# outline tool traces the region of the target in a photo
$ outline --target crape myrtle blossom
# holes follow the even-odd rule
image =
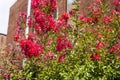
[[[120,51],[120,44],[116,43],[118,44],[114,44],[112,47],[111,49],[110,47],[110,51],[109,49],[110,53],[112,53],[116,52],[119,53]]]
[[[100,41],[96,44],[96,49],[98,49],[98,50],[106,46],[106,44],[104,42]]]
[[[14,37],[14,41],[19,41],[17,40],[21,39],[21,35],[19,34],[15,34]]]
[[[120,0],[114,0],[114,6],[118,7],[120,4]]]
[[[32,3],[31,4],[33,9],[38,8],[42,9],[43,7],[47,9],[49,13],[54,12],[57,8],[56,4],[56,0],[32,0]]]
[[[56,48],[57,51],[59,52],[67,48],[72,48],[72,44],[68,38],[64,37],[58,37],[57,42],[58,42]]]
[[[90,56],[91,60],[95,61],[93,60],[100,60],[101,58],[99,54],[95,53],[94,53]]]
[[[56,0],[32,0],[31,5],[32,5],[33,15],[33,16],[35,20],[31,19],[29,19],[29,23],[28,23],[30,27],[32,24],[33,23],[35,23],[33,27],[35,29],[37,33],[40,33],[41,31],[45,33],[52,30],[54,31],[57,30],[56,27],[56,20],[55,20],[53,15],[51,14],[54,13],[55,10],[57,9],[56,4]]]
[[[62,27],[66,27],[67,25],[67,24],[69,17],[68,13],[64,13],[57,19],[59,20],[55,20],[54,17],[53,13],[55,12],[57,8],[56,5],[56,0],[32,0],[31,4],[32,8],[32,12],[33,14],[27,18],[28,19],[28,23],[27,23],[30,29],[31,28],[33,30],[29,35],[28,33],[28,37],[27,39],[23,39],[26,37],[21,38],[20,36],[22,35],[18,34],[15,34],[14,39],[16,41],[20,40],[19,41],[20,46],[24,53],[27,58],[38,57],[42,52],[43,54],[44,50],[43,48],[47,46],[42,46],[42,42],[41,44],[39,43],[40,41],[35,39],[34,36],[43,33],[41,34],[45,34],[49,32],[49,31],[56,32]],[[62,38],[60,39],[59,37],[58,44],[56,46],[57,51],[62,51],[64,49],[68,48],[72,48],[72,44],[68,38]],[[20,14],[18,18],[17,24],[21,27],[21,24],[25,24],[26,23],[25,19],[26,20],[26,12],[25,14],[24,12]],[[52,55],[52,52],[51,54],[47,53],[46,54],[45,59]]]
[[[28,17],[28,23],[27,23],[30,28],[35,24],[35,19],[31,17]]]
[[[26,12],[21,12],[20,14],[19,12],[18,18],[16,22],[17,25],[23,28],[26,27],[22,25],[26,23],[27,16]]]
[[[10,73],[4,73],[4,79],[6,80],[10,80]]]
[[[42,31],[42,32],[46,33],[50,31],[56,31],[54,32],[58,31],[61,26],[68,26],[65,24],[67,24],[69,17],[68,13],[64,13],[60,16],[58,20],[55,20],[54,17],[55,15],[52,14],[56,11],[57,7],[56,6],[56,0],[32,0],[31,6],[32,4],[33,15],[34,19],[30,18],[28,22],[28,25],[31,26],[32,24],[33,23],[34,23],[33,27],[38,34]]]
[[[47,52],[45,56],[44,57],[45,62],[47,60],[52,60],[54,58],[54,54],[51,52]]]
[[[58,63],[63,62],[64,62],[66,55],[67,54],[60,54],[62,55],[58,56]]]
[[[97,3],[100,3],[102,1],[100,0],[96,0]]]
[[[110,23],[114,20],[112,19],[108,16],[105,16],[104,19],[104,21],[103,21],[105,24]]]
[[[63,13],[60,18],[60,20],[65,20],[67,22],[69,18],[69,17],[68,13]]]
[[[56,30],[56,22],[52,16],[42,15],[38,15],[40,16],[36,17],[36,24],[34,26],[35,29],[39,34],[41,30],[42,31],[46,33],[47,32],[53,30],[53,31]]]
[[[22,50],[23,50],[26,57],[28,58],[37,57],[44,52],[44,50],[42,46],[37,44],[38,43],[33,43],[32,41],[25,39],[26,40],[21,40],[20,42],[20,46]]]
[[[74,10],[72,8],[69,10],[69,14],[72,15],[74,14]]]
[[[83,16],[80,16],[80,20],[85,23],[88,23],[86,22],[91,23],[92,23],[92,18],[88,17],[87,18]]]
[[[22,39],[21,32],[22,34],[22,32],[21,28],[17,28],[13,37],[15,39],[13,40],[17,42]]]

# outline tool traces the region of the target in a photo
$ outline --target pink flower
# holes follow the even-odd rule
[[[102,1],[100,0],[96,0],[97,3],[100,3]]]
[[[116,8],[119,4],[120,6],[120,0],[114,0],[113,4],[114,2],[114,6],[116,6]]]
[[[29,33],[28,36],[28,40],[34,41],[35,38],[35,34],[33,33]]]
[[[60,16],[59,20],[63,22],[61,23],[65,23],[65,26],[67,24],[69,17],[68,13],[64,13]]]
[[[0,64],[0,69],[2,69],[3,68]]]
[[[94,6],[93,5],[92,3],[89,7],[88,5],[88,10],[92,10]]]
[[[30,18],[29,16],[28,21],[28,23],[27,23],[29,27],[32,27],[35,21],[34,18]]]
[[[26,12],[21,12],[20,14],[19,12],[18,18],[16,22],[19,27],[22,23],[26,23],[27,16]]]
[[[84,22],[86,22],[86,18],[84,16],[80,16],[80,20]]]
[[[59,37],[57,40],[58,43],[56,48],[58,52],[59,52],[67,48],[67,47],[72,48],[72,44],[68,38],[63,37]]]
[[[46,19],[46,15],[45,15],[41,13],[40,15],[35,17],[35,22],[42,25],[45,23]]]
[[[88,17],[86,18],[86,22],[92,23],[90,22],[92,22],[92,18]]]
[[[21,35],[19,34],[15,34],[14,37],[14,41],[19,41],[17,40],[21,39]]]
[[[48,43],[47,41],[46,46],[49,46],[53,41],[52,40],[48,40]]]
[[[63,62],[65,58],[66,54],[61,54],[58,58],[58,63]]]
[[[95,8],[92,13],[94,14],[92,15],[98,16],[101,12],[101,8]]]
[[[101,58],[99,54],[95,53],[94,53],[90,56],[91,60],[100,60],[100,58]]]
[[[56,4],[56,0],[32,0],[31,6],[32,4],[32,9],[38,8],[39,6],[40,9],[45,8],[49,6],[51,8],[48,9],[49,13],[54,12],[57,8]]]
[[[104,21],[103,21],[105,24],[110,23],[114,20],[108,16],[105,16],[104,19]]]
[[[39,33],[41,32],[41,28],[40,25],[35,25],[34,28],[38,34]]]
[[[48,23],[47,27],[46,27],[48,31],[52,30],[56,31],[56,22],[53,17],[47,17],[48,21]]]
[[[80,20],[85,23],[87,22],[90,23],[92,22],[92,18],[89,17],[85,18],[84,16],[80,16]]]
[[[44,57],[45,62],[47,60],[52,60],[54,58],[54,54],[51,52],[47,52],[45,56]]]
[[[32,0],[32,3],[31,1],[32,8],[35,8],[39,6],[40,4],[40,0]]]
[[[120,51],[120,44],[115,44],[111,47],[113,48],[110,48],[110,53],[116,52],[119,53]]]
[[[111,10],[111,14],[120,14],[120,12],[116,10]]]
[[[27,13],[26,12],[23,12],[19,13],[18,19],[19,17],[19,19],[22,18],[26,18],[27,17]]]
[[[68,13],[63,13],[61,17],[63,17],[61,18],[67,21],[69,18],[69,17]]]
[[[24,39],[26,40],[21,40],[20,43],[21,48],[24,52],[25,56],[28,58],[37,57],[44,52],[44,50],[42,46],[34,43],[30,40]]]
[[[98,49],[98,50],[106,46],[106,44],[104,42],[100,41],[96,44],[96,49]]]
[[[56,0],[50,0],[50,11],[53,12],[57,9],[57,7],[56,2],[57,4]]]
[[[70,9],[69,12],[70,15],[73,15],[74,13],[73,9]]]
[[[10,74],[9,73],[5,73],[4,75],[4,79],[6,80],[10,80]]]
[[[35,8],[33,11],[33,12],[35,16],[36,17],[42,14],[43,14],[45,13],[41,12],[39,8]]]
[[[31,48],[32,48],[32,42],[30,40],[24,39],[26,40],[22,40],[21,39],[20,44],[21,49],[25,51],[25,52]]]
[[[26,56],[30,58],[32,58],[34,55],[36,57],[40,55],[38,48],[38,46],[34,45],[36,46],[34,46],[27,51]]]

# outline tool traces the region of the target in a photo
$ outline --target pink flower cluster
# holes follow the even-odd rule
[[[63,62],[66,56],[66,54],[61,54],[58,58],[58,63]]]
[[[101,58],[99,54],[95,53],[94,53],[90,56],[91,60],[100,60]]]
[[[56,21],[54,20],[54,16],[51,14],[57,9],[56,4],[56,0],[32,0],[31,4],[32,6],[33,14],[33,18],[29,18],[29,22],[28,23],[29,27],[33,26],[33,28],[37,31],[35,32],[40,33],[42,31],[46,33],[47,32],[51,30],[55,30],[56,28]]]
[[[114,0],[114,6],[118,7],[120,4],[120,0]]]
[[[92,22],[92,18],[89,17],[85,18],[84,16],[80,16],[80,20],[85,23],[88,23],[86,22],[91,23]]]
[[[91,60],[95,61],[93,60],[100,60],[101,58],[100,54],[94,52],[94,53],[90,56]],[[105,47],[106,45],[104,42],[100,41],[98,43],[97,41],[96,48],[98,50],[99,50]]]
[[[110,53],[114,53],[115,52],[119,53],[120,51],[120,44],[115,44],[111,47],[113,48],[110,48]]]
[[[22,40],[21,32],[21,28],[17,28],[13,37],[14,37],[14,41],[18,42],[18,40],[19,42],[21,38]]]
[[[49,16],[44,13],[40,11],[36,11],[34,12],[35,18],[35,22],[36,22],[34,26],[34,28],[38,33],[42,32],[40,31],[47,32],[51,30],[55,30],[56,26],[56,21],[55,21],[53,16]]]
[[[23,27],[25,26],[21,25],[24,23],[25,25],[27,17],[27,16],[26,12],[21,12],[20,14],[19,12],[18,18],[16,22],[18,26]]]
[[[54,17],[56,15],[52,15],[55,11],[57,7],[56,6],[56,0],[32,0],[32,4],[31,2],[32,6],[34,20],[33,18],[29,18],[29,22],[28,23],[29,27],[33,26],[33,27],[36,31],[38,33],[42,32],[41,31],[45,33],[52,30],[53,31],[57,31],[58,30],[60,26],[64,26],[67,22],[69,18],[68,14],[66,13],[63,14],[59,19],[60,20],[55,20]],[[35,25],[32,25],[33,24]]]
[[[38,8],[43,9],[41,8],[46,8],[47,11],[51,13],[52,12],[54,12],[57,8],[56,4],[56,0],[32,0],[32,3],[31,4],[33,9]]]
[[[104,42],[100,41],[96,44],[96,49],[98,49],[98,50],[106,46],[106,44]]]
[[[43,53],[44,51],[43,47],[42,46],[32,42],[32,41],[25,39],[26,40],[21,40],[20,42],[20,46],[22,50],[23,50],[26,57],[29,58],[36,57]]]
[[[18,41],[21,37],[21,35],[19,34],[15,34],[14,37],[14,41]]]
[[[72,44],[68,38],[62,37],[58,37],[57,41],[58,43],[56,49],[58,52],[59,52],[67,48],[67,47],[72,48]]]
[[[104,18],[104,22],[105,24],[110,23],[114,20],[109,17],[110,16],[105,16]]]
[[[47,60],[52,60],[54,58],[54,54],[51,52],[47,52],[45,56],[44,57],[45,62]]]
[[[10,74],[8,73],[4,73],[4,79],[6,80],[10,80]]]
[[[30,30],[34,30],[29,34],[27,39],[23,39],[26,38],[22,36],[25,34],[22,34],[24,31],[21,32],[20,30],[15,33],[14,37],[14,41],[20,42],[19,43],[21,48],[24,52],[25,56],[28,58],[36,57],[40,55],[40,54],[44,52],[44,51],[43,47],[39,44],[40,41],[39,40],[41,40],[40,36],[38,40],[38,35],[37,37],[34,36],[39,34],[44,34],[43,37],[47,32],[51,31],[56,32],[61,29],[62,25],[63,27],[67,26],[68,18],[69,20],[69,15],[67,13],[63,13],[59,18],[58,20],[55,20],[53,13],[55,12],[57,8],[56,5],[56,0],[32,0],[31,4],[32,8],[32,12],[33,14],[29,17],[28,18],[28,23],[27,23],[30,29]],[[72,48],[72,44],[69,40],[69,39],[61,37],[61,39],[59,36],[57,47],[56,46],[57,50],[58,51],[62,51],[64,49],[69,48],[67,47]],[[24,24],[25,26],[26,24],[26,13],[23,12],[19,15],[17,23],[20,28],[21,28],[20,26]],[[51,52],[49,52],[45,54],[44,59],[47,60],[49,59],[50,61],[54,56],[55,55]],[[50,42],[49,42],[45,44],[47,45],[46,46],[50,45]],[[24,29],[23,27],[22,30]]]

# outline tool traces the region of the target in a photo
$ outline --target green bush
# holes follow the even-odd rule
[[[120,80],[120,62],[118,54],[120,54],[120,18],[119,5],[117,5],[114,1],[113,8],[109,8],[109,6],[105,0],[97,0],[92,4],[89,6],[88,4],[88,12],[86,15],[82,14],[81,16],[80,12],[81,10],[79,0],[74,1],[73,5],[73,9],[70,9],[69,14],[68,13],[64,13],[56,20],[52,14],[53,14],[56,9],[56,0],[52,0],[52,2],[44,2],[46,1],[41,2],[40,0],[32,0],[32,13],[33,13],[29,18],[28,27],[32,30],[34,31],[29,34],[27,38],[23,36],[25,32],[25,26],[26,14],[24,13],[20,14],[17,24],[19,27],[15,34],[14,39],[18,45],[15,48],[12,52],[11,51],[13,57],[16,58],[17,61],[23,60],[23,58],[27,58],[24,61],[24,65],[20,67],[20,65],[19,64],[20,69],[16,63],[12,64],[9,68],[9,72],[10,76],[4,78],[9,78],[12,80]],[[24,55],[20,60],[15,56],[17,55]]]

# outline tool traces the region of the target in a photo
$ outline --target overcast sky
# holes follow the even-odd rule
[[[9,8],[18,0],[0,0],[0,33],[7,34],[8,23],[9,19]],[[68,0],[68,4],[69,3],[73,2],[73,0]]]

